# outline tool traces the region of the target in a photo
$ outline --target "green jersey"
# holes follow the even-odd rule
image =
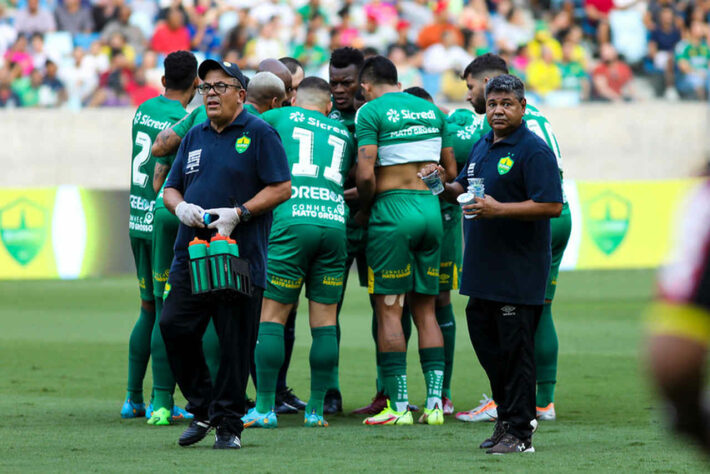
[[[201,105],[193,110],[191,113],[178,123],[173,126],[173,131],[182,139],[187,133],[191,128],[197,124],[205,122],[208,118],[206,112],[205,106]]]
[[[696,46],[687,41],[680,42],[676,47],[676,60],[685,60],[689,62],[693,70],[703,70],[707,69],[710,62],[710,49],[704,40]]]
[[[155,205],[156,193],[153,189],[153,174],[156,160],[151,153],[151,147],[159,132],[171,126],[185,116],[187,112],[179,101],[168,99],[162,96],[145,101],[137,110],[133,120],[132,133],[133,149],[132,158],[130,196],[129,231],[129,236],[150,239],[153,227],[153,216]]]
[[[244,104],[244,109],[249,113],[257,117],[260,117],[261,115],[254,105],[250,104]]]
[[[458,171],[467,163],[472,148],[478,138],[476,131],[480,126],[481,117],[476,116],[470,109],[458,109],[451,111],[447,119],[447,133],[450,137],[453,148]]]
[[[342,111],[337,109],[333,106],[332,110],[328,116],[328,118],[338,121],[345,126],[352,135],[356,138],[355,131],[355,119],[356,113],[354,110],[348,111]]]
[[[345,229],[347,213],[343,193],[344,180],[354,161],[356,150],[355,143],[347,129],[339,122],[326,117],[321,113],[297,107],[287,107],[269,110],[260,117],[274,127],[280,136],[291,168],[291,177],[292,192],[291,199],[281,204],[273,211],[274,227],[291,224],[308,224]]]
[[[424,99],[403,92],[395,92],[386,94],[363,105],[358,111],[356,118],[356,129],[358,146],[378,145],[378,153],[376,166],[392,166],[406,163],[425,162],[439,162],[441,149],[451,146],[450,138],[446,133],[446,117],[435,105]]]

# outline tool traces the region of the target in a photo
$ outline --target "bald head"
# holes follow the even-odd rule
[[[292,88],[292,77],[290,72],[286,66],[277,59],[268,58],[259,63],[257,72],[269,72],[275,75],[283,81],[287,94]]]
[[[273,108],[277,108],[281,106],[286,96],[284,84],[282,80],[273,73],[264,71],[266,72],[260,72],[253,76],[249,82],[247,92],[247,102],[253,105],[262,113]]]

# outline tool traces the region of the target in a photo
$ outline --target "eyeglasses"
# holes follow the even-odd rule
[[[229,84],[221,82],[218,82],[213,84],[205,83],[200,84],[197,88],[200,95],[208,95],[210,90],[214,89],[215,93],[219,95],[226,93],[228,87],[233,87],[238,90],[243,88],[238,85]]]

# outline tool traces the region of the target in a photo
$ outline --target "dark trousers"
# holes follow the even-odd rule
[[[241,434],[243,427],[241,417],[245,412],[246,388],[250,369],[252,349],[255,343],[261,308],[262,290],[255,287],[252,297],[240,296],[235,300],[227,301],[211,295],[192,295],[187,281],[170,281],[172,287],[164,305],[160,320],[160,324],[170,364],[177,383],[188,402],[186,409],[200,420],[208,419],[213,426],[220,426],[236,434]],[[220,346],[220,363],[214,387],[211,381],[202,348],[202,337],[210,318],[213,319]]]
[[[535,350],[534,339],[536,328],[542,312],[542,306],[510,304],[475,298],[470,298],[466,310],[467,322],[471,341],[478,358],[490,381],[493,399],[498,405],[497,412],[499,421],[507,425],[507,431],[522,440],[529,438],[532,434],[531,422],[536,416],[535,396],[536,392]]]

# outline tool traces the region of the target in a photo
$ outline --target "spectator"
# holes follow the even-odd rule
[[[455,34],[451,31],[443,31],[441,38],[441,42],[433,45],[426,49],[423,55],[423,67],[426,72],[431,73],[442,73],[448,70],[455,70],[461,73],[465,68],[473,59],[462,47],[457,44]]]
[[[592,78],[594,98],[601,101],[615,101],[630,100],[634,97],[631,82],[633,78],[632,72],[629,66],[619,59],[616,50],[609,42],[600,46],[600,62],[592,72]]]
[[[147,100],[159,96],[161,92],[161,90],[147,83],[146,78],[146,70],[142,67],[137,70],[134,76],[134,80],[126,86],[126,90],[130,98],[131,104],[133,107],[137,107]]]
[[[34,68],[32,56],[28,50],[28,42],[27,37],[23,35],[19,35],[11,48],[6,51],[4,57],[7,62],[17,64],[21,69],[21,75],[29,75],[33,68]]]
[[[73,34],[80,33],[91,33],[94,28],[94,24],[90,9],[82,5],[80,0],[64,0],[63,5],[59,4],[55,11],[55,15],[57,30],[62,31],[67,31]]]
[[[118,17],[109,21],[103,29],[101,33],[102,40],[107,42],[116,33],[120,33],[125,39],[127,44],[131,46],[137,55],[142,55],[146,47],[146,42],[144,34],[140,28],[129,23],[132,13],[131,7],[124,4],[118,9]]]
[[[562,46],[562,59],[558,65],[560,70],[561,78],[561,90],[569,92],[574,92],[580,100],[588,100],[590,96],[590,85],[588,77],[583,66],[579,61],[575,60],[575,49],[577,45],[570,41],[565,41]]]
[[[31,36],[31,53],[33,60],[33,67],[42,70],[45,68],[46,62],[49,58],[45,51],[44,44],[44,40],[42,35],[38,33]]]
[[[499,5],[499,14],[492,21],[492,31],[495,42],[499,49],[507,51],[515,51],[521,46],[531,40],[532,36],[531,26],[522,10],[513,6],[510,1],[504,0]]]
[[[410,35],[411,27],[410,23],[405,20],[401,20],[397,22],[396,28],[397,38],[390,46],[390,50],[395,45],[403,49],[407,57],[413,57],[420,49],[409,39]]]
[[[96,0],[92,8],[92,17],[94,25],[94,32],[101,33],[108,23],[119,18],[120,11],[120,7],[123,3],[122,0]]]
[[[115,32],[111,36],[108,41],[107,45],[101,48],[102,54],[106,56],[110,62],[115,54],[120,53],[132,64],[134,64],[136,59],[136,52],[126,41],[125,37],[119,32]]]
[[[378,25],[375,16],[368,16],[365,28],[361,35],[363,46],[376,49],[381,54],[389,43],[390,44],[396,40],[397,35],[393,28],[387,25]]]
[[[218,14],[217,10],[213,8],[209,8],[209,4],[200,4],[196,6],[193,22],[188,25],[188,29],[191,40],[191,49],[194,51],[200,51],[209,55],[216,55],[220,46],[220,41],[218,29]]]
[[[110,59],[108,54],[105,54],[102,45],[99,41],[95,41],[91,45],[88,52],[83,59],[82,64],[86,63],[86,67],[93,71],[97,78],[110,68]]]
[[[706,41],[707,27],[705,24],[695,21],[691,25],[687,40],[679,43],[676,50],[676,63],[679,74],[677,81],[677,88],[682,97],[689,98],[705,99],[707,97],[708,83],[708,69],[710,58],[710,50]]]
[[[471,0],[463,9],[459,17],[458,25],[462,28],[474,32],[482,32],[488,30],[489,26],[489,12],[485,0]]]
[[[4,54],[12,44],[14,44],[17,38],[17,32],[13,24],[13,20],[10,16],[6,14],[6,7],[0,2],[0,54]]]
[[[586,71],[589,63],[589,52],[583,43],[583,29],[576,25],[569,30],[564,38],[564,42],[569,42],[573,44],[573,49],[571,58],[575,61],[581,64]]]
[[[21,107],[20,97],[12,90],[9,70],[4,67],[0,67],[0,108],[10,108]]]
[[[41,72],[37,69],[33,69],[29,76],[25,76],[15,79],[12,84],[12,88],[19,98],[22,107],[37,107],[39,104],[39,92],[43,77]]]
[[[164,87],[162,84],[162,77],[164,72],[162,68],[158,67],[158,57],[156,52],[149,50],[143,55],[141,67],[145,73],[146,83],[159,90],[160,91]]]
[[[325,10],[320,6],[320,0],[309,0],[306,4],[297,10],[297,12],[300,16],[302,21],[306,24],[316,15],[321,15],[325,19],[327,18],[327,14]]]
[[[449,22],[448,16],[447,5],[445,1],[440,0],[437,4],[435,8],[434,22],[422,28],[419,33],[417,43],[421,49],[425,49],[435,44],[442,42],[442,36],[445,31],[449,31],[453,33],[454,37],[454,43],[459,46],[463,46],[464,42],[463,34],[456,26]]]
[[[329,56],[327,51],[316,43],[316,32],[310,28],[306,35],[305,43],[295,47],[293,51],[293,57],[303,64],[307,68],[317,68],[329,60]]]
[[[87,56],[81,47],[76,47],[73,51],[72,56],[73,60],[72,64],[63,67],[60,73],[61,77],[65,83],[69,102],[73,107],[77,108],[86,103],[90,98],[98,83],[99,71],[94,60],[91,56]],[[99,57],[106,59],[104,55]]]
[[[544,21],[537,21],[535,29],[535,34],[532,40],[527,45],[527,49],[528,57],[532,60],[542,59],[543,55],[543,49],[547,48],[552,56],[554,61],[559,61],[562,57],[562,48],[560,44],[550,33],[549,29]]]
[[[671,91],[674,83],[674,52],[677,45],[682,39],[681,32],[676,26],[674,9],[669,7],[665,7],[660,10],[659,19],[657,25],[650,33],[648,47],[648,55],[652,62],[653,71],[663,77],[666,91]]]
[[[234,52],[239,59],[239,61],[229,61],[234,62],[241,68],[246,68],[245,51],[250,36],[250,32],[247,26],[241,23],[239,25],[229,30],[223,42],[221,54],[225,58],[229,52]]]
[[[48,10],[39,7],[39,0],[27,0],[27,8],[17,12],[15,18],[15,27],[18,33],[28,35],[35,33],[39,33],[43,34],[48,32],[55,31],[56,27],[54,16]]]
[[[610,34],[609,27],[609,14],[614,6],[613,0],[584,0],[584,8],[586,16],[584,25],[585,25],[587,34],[592,38],[596,38],[599,44],[602,45],[608,42]]]
[[[184,18],[179,9],[171,8],[168,12],[165,22],[159,24],[156,28],[151,41],[151,48],[158,53],[166,54],[179,50],[190,50],[191,46],[190,35],[188,29],[185,25]]]
[[[393,62],[397,69],[398,77],[403,89],[415,86],[421,87],[422,81],[421,75],[418,69],[412,65],[404,47],[394,44],[389,49],[388,58]]]
[[[47,60],[45,66],[45,72],[39,92],[39,105],[43,107],[56,107],[64,104],[67,100],[67,91],[65,86],[58,76],[58,65],[51,60]]]
[[[406,21],[410,24],[412,31],[417,32],[427,25],[433,23],[434,17],[432,10],[428,7],[428,0],[406,0],[401,3],[402,20]],[[414,40],[417,36],[409,37],[410,40]]]
[[[286,51],[282,42],[277,38],[278,18],[274,16],[270,21],[263,25],[257,37],[249,41],[246,46],[245,52],[247,67],[251,69],[255,69],[261,60],[267,58],[277,58],[286,56]]]
[[[684,28],[684,16],[681,10],[676,7],[674,0],[650,0],[647,7],[646,13],[644,17],[644,22],[648,31],[652,31],[659,27],[661,20],[662,10],[665,8],[669,8],[673,11],[675,27],[680,30]]]
[[[541,49],[541,58],[532,60],[526,68],[526,77],[529,91],[534,93],[543,98],[553,91],[560,89],[562,82],[562,78],[560,70],[555,62],[554,54],[551,48],[544,44]]]
[[[91,99],[89,106],[126,106],[130,105],[130,99],[127,93],[127,89],[130,85],[133,79],[132,64],[125,56],[122,52],[118,51],[112,56],[110,69],[102,74],[99,79],[99,86]]]

